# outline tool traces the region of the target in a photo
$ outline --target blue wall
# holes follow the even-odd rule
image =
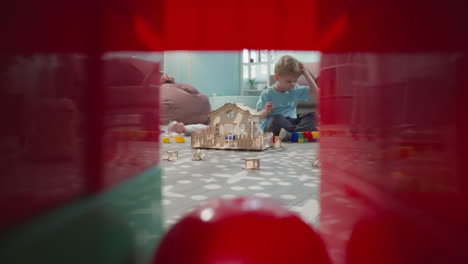
[[[166,51],[164,54],[164,72],[170,74],[175,77],[176,81],[193,85],[202,93],[210,97],[214,94],[217,96],[237,96],[241,95],[241,52],[231,52],[227,51],[223,52],[215,51]],[[314,62],[320,60],[320,53],[308,51],[276,51],[276,59],[283,55],[289,54],[304,62]]]
[[[240,64],[240,52],[192,52],[192,84],[196,87],[203,93],[210,96],[215,92],[217,96],[240,95],[240,74],[241,69]]]
[[[190,52],[186,51],[171,51],[169,52],[164,52],[164,72],[173,76],[177,82],[185,83],[190,84]]]
[[[198,52],[177,51],[173,52],[165,52],[164,57],[164,71],[174,76],[176,81],[190,84],[197,88],[202,93],[208,96],[215,94],[218,96],[233,96],[240,95],[240,52]]]

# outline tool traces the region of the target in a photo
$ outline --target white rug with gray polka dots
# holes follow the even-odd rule
[[[162,158],[168,157],[166,151],[178,151],[178,161],[161,161],[163,172],[163,199],[165,222],[166,226],[170,226],[191,209],[206,200],[218,198],[231,198],[239,196],[254,196],[274,199],[280,202],[290,209],[296,212],[308,223],[315,224],[319,215],[318,193],[320,171],[310,164],[315,160],[317,153],[317,143],[285,143],[282,148],[278,149],[271,148],[262,152],[221,150],[205,150],[207,155],[204,161],[192,161],[192,155],[195,150],[190,147],[190,138],[186,138],[186,143],[176,143],[162,144],[161,149]],[[253,158],[260,158],[260,170],[244,170],[244,158]]]

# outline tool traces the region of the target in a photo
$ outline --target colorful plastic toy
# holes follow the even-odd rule
[[[307,142],[304,137],[303,133],[301,132],[297,132],[298,136],[298,142],[301,143]]]
[[[313,137],[311,132],[309,131],[304,131],[306,132],[302,132],[302,133],[304,137],[305,140],[306,138],[307,142],[313,142]]]
[[[185,138],[184,137],[176,136],[175,138],[175,142],[180,143],[185,143]]]
[[[318,142],[319,136],[319,132],[317,131],[312,131],[314,132],[310,132],[312,133],[313,141],[314,142]]]
[[[293,132],[291,135],[291,142],[296,143],[298,142],[298,134],[297,132]]]

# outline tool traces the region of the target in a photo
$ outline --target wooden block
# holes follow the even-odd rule
[[[282,145],[282,141],[281,137],[277,136],[275,136],[274,139],[274,147],[276,148],[280,148]]]
[[[248,158],[246,159],[242,159],[245,161],[245,165],[244,169],[249,170],[260,170],[260,159],[256,158]]]
[[[169,161],[174,161],[178,159],[178,151],[166,151],[166,152],[168,155],[166,159],[163,159]]]

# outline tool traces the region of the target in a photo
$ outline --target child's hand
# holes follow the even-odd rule
[[[299,62],[299,68],[302,74],[306,74],[305,73],[306,68],[305,68],[303,63],[301,62]]]
[[[174,132],[175,132],[180,134],[185,132],[185,125],[181,122],[179,122],[175,124],[174,127]]]
[[[273,106],[272,102],[268,101],[270,102],[266,102],[265,109],[266,112],[269,113],[273,110]]]

